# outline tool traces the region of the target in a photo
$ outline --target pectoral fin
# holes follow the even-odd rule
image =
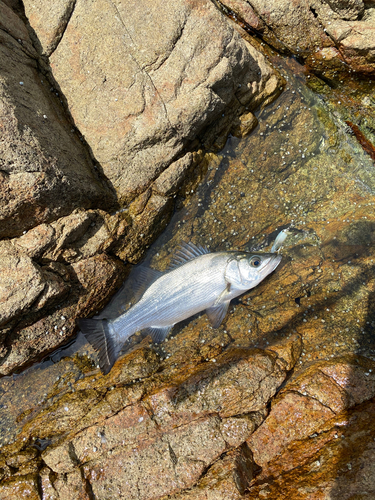
[[[143,330],[146,334],[151,336],[153,342],[157,343],[161,343],[167,336],[171,329],[172,329],[173,325],[162,328],[150,327]]]
[[[211,307],[206,310],[206,312],[213,327],[214,328],[218,328],[222,322],[228,310],[229,304],[230,304],[230,300],[229,300],[216,305]]]

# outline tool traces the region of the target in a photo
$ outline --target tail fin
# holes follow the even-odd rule
[[[80,329],[88,341],[98,353],[99,357],[99,365],[103,374],[108,374],[116,360],[121,349],[121,345],[119,345],[114,336],[110,331],[108,321],[104,319],[97,320],[93,319],[80,319],[78,322]]]

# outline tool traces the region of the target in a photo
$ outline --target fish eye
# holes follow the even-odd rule
[[[252,257],[249,262],[251,266],[255,268],[260,266],[261,262],[261,258],[256,256],[257,257]]]

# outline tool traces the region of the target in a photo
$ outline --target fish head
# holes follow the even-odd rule
[[[239,289],[247,290],[256,286],[276,268],[282,259],[282,256],[274,253],[253,253],[243,252],[235,255],[228,263],[225,275],[228,282]]]

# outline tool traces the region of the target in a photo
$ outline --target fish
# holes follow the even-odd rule
[[[151,336],[154,343],[162,342],[175,324],[203,311],[206,312],[213,328],[218,328],[226,315],[231,300],[256,286],[277,268],[282,257],[274,253],[257,253],[241,251],[225,251],[211,252],[206,247],[190,243],[183,243],[172,259],[169,268],[165,273],[143,266],[138,267],[138,284],[134,291],[137,302],[126,311],[115,318],[109,319],[104,317],[78,320],[78,324],[84,336],[98,354],[100,370],[105,374],[109,373],[117,359],[124,344],[134,333],[142,331]]]

